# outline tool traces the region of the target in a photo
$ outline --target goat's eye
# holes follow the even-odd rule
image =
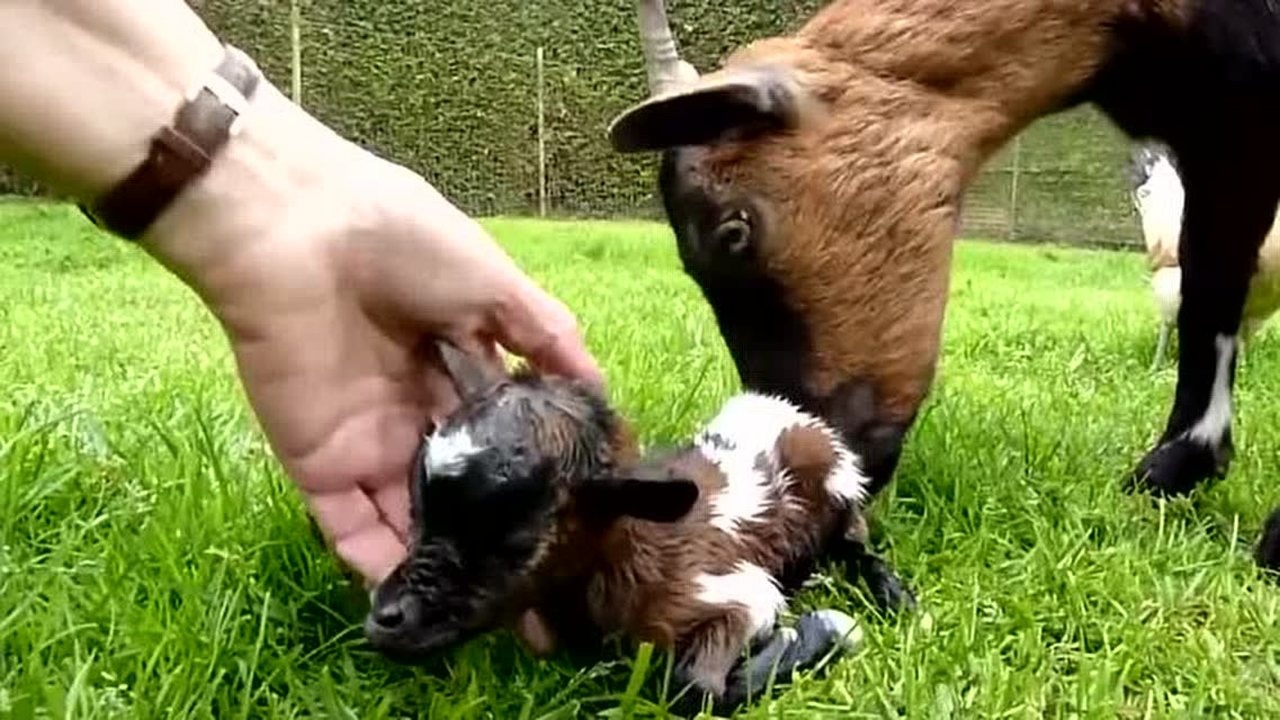
[[[738,210],[727,216],[714,231],[712,237],[714,243],[717,248],[732,255],[739,255],[749,248],[751,240],[751,229],[750,219],[744,211]]]

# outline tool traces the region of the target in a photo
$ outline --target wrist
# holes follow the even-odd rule
[[[283,95],[278,88],[263,78],[240,121],[240,128],[213,157],[204,173],[190,181],[136,242],[213,305],[235,297],[280,245],[320,242],[345,222],[351,195],[337,189],[367,162],[364,152],[342,139]]]
[[[126,175],[146,157],[152,132],[171,120],[190,84],[218,62],[224,50],[214,35],[185,4],[139,0],[68,0],[57,3],[0,3],[0,150],[5,160],[60,193],[78,199],[95,198]]]

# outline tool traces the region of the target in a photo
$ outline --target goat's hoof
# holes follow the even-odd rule
[[[1272,573],[1280,574],[1280,507],[1276,507],[1264,525],[1262,534],[1255,551],[1255,560],[1260,567]]]
[[[895,574],[889,573],[876,578],[873,582],[869,582],[872,599],[881,612],[887,614],[894,614],[914,611],[917,606],[917,600],[908,586]]]
[[[873,603],[880,612],[887,615],[914,610],[917,605],[915,596],[893,568],[881,558],[866,551],[860,543],[851,543],[847,546],[860,575],[867,587]]]
[[[685,689],[683,694],[673,700],[667,705],[666,710],[670,715],[681,718],[693,718],[699,715],[705,707],[709,708],[710,712],[718,716],[726,716],[732,714],[737,708],[720,697],[694,684]]]
[[[834,649],[844,652],[856,651],[862,645],[864,634],[860,626],[854,618],[840,611],[832,609],[823,609],[807,612],[796,621],[796,630],[804,651],[799,653],[795,669],[802,669],[813,665],[821,656]]]
[[[1185,496],[1206,480],[1220,478],[1226,473],[1230,458],[1230,440],[1223,442],[1217,452],[1212,447],[1197,441],[1178,437],[1151,450],[1143,459],[1130,478],[1128,484],[1129,490],[1144,490],[1157,497],[1170,498]]]

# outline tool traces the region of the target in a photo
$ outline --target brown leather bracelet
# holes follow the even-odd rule
[[[216,154],[239,129],[239,123],[261,79],[261,72],[249,56],[227,44],[224,58],[211,75],[207,76],[196,89],[185,97],[171,124],[160,129],[152,138],[147,157],[137,168],[93,203],[80,205],[81,211],[100,227],[129,240],[138,239],[172,203],[182,190],[207,170]]]

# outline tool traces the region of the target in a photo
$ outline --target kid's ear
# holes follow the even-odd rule
[[[600,521],[609,521],[623,516],[663,523],[676,522],[685,516],[698,500],[700,493],[699,487],[692,479],[656,469],[640,470],[624,474],[593,479],[585,483],[577,489],[577,499],[583,511],[587,516]]]
[[[446,340],[437,340],[437,349],[454,385],[456,393],[462,401],[480,395],[501,381],[504,377],[501,373]]]

